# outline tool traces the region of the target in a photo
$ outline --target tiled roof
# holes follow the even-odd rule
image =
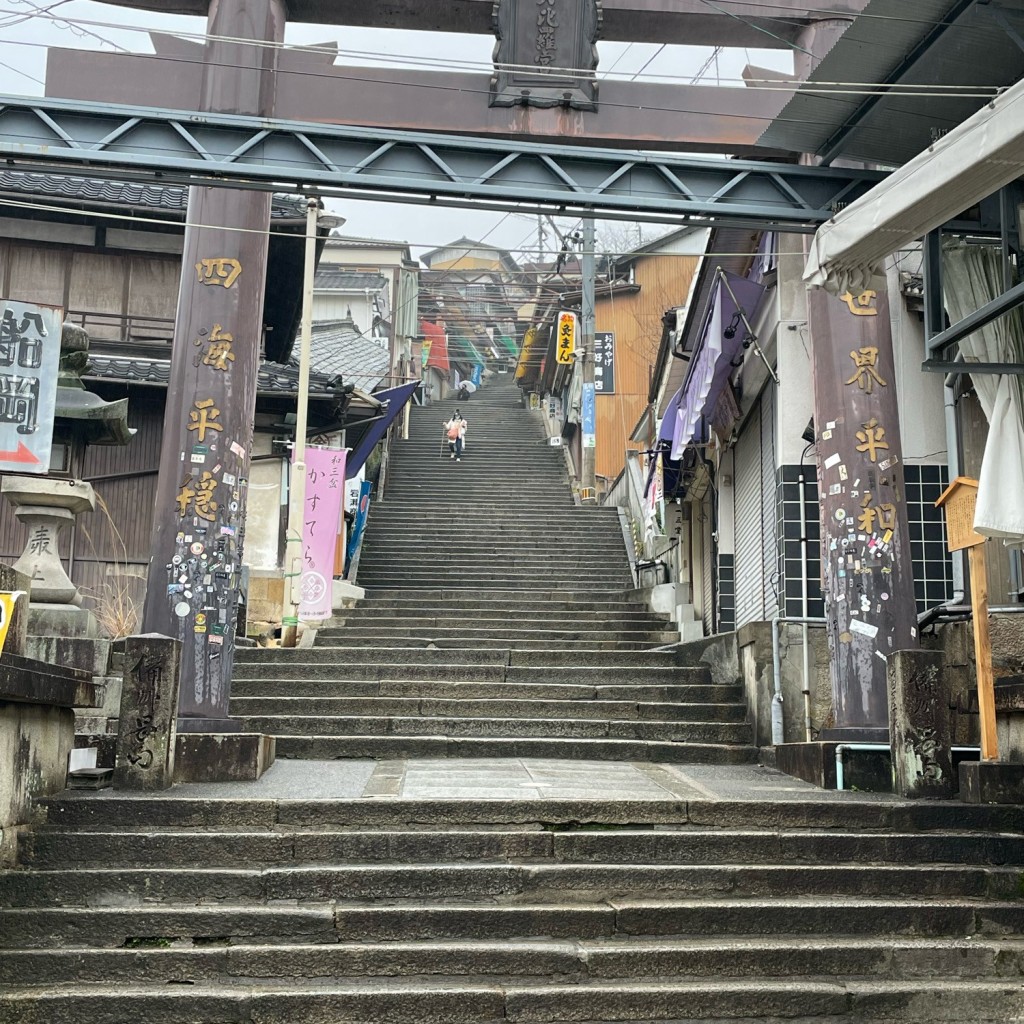
[[[389,354],[385,343],[362,334],[357,326],[349,317],[341,321],[315,324],[311,340],[311,364],[320,373],[329,376],[340,374],[346,382],[354,383],[357,388],[369,391],[388,376]]]
[[[184,214],[187,206],[187,189],[178,186],[146,184],[11,170],[0,170],[0,191],[122,207],[129,209],[163,210]],[[305,200],[299,197],[275,193],[272,205],[272,216],[279,218],[303,218],[305,214]]]
[[[386,287],[387,281],[383,276],[377,273],[354,271],[337,265],[321,262],[317,269],[315,280],[315,287],[321,289],[337,289],[361,291],[368,289],[372,291],[380,290]]]
[[[167,386],[170,376],[170,363],[166,360],[143,357],[122,357],[98,355],[90,355],[86,378],[123,381]],[[298,369],[294,366],[263,361],[260,366],[257,391],[266,394],[297,394]],[[332,397],[336,393],[328,385],[332,375],[311,371],[310,392],[313,397]]]
[[[407,248],[409,243],[404,241],[379,239],[356,236],[349,236],[338,234],[332,234],[327,241],[328,248]]]

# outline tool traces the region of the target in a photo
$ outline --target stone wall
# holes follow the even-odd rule
[[[934,632],[921,636],[922,650],[943,651],[943,685],[948,695],[952,720],[952,743],[957,746],[973,746],[979,743],[976,692],[976,678],[971,622],[942,623]],[[755,742],[762,747],[771,744],[771,703],[774,689],[770,622],[746,624],[736,635],[738,639],[740,674],[745,687],[749,715],[755,726]],[[804,736],[803,673],[800,625],[784,623],[780,627],[780,651],[785,737],[786,742],[803,742]],[[994,614],[990,623],[996,679],[1012,675],[1024,675],[1024,615]],[[810,625],[811,722],[814,735],[831,724],[832,706],[830,671],[824,629]]]
[[[748,623],[737,632],[741,676],[745,687],[749,718],[755,726],[754,744],[768,747],[772,742],[771,715],[774,692],[774,672],[772,642],[772,624],[768,622]],[[783,703],[784,738],[786,742],[803,742],[805,738],[805,709],[803,691],[803,663],[801,626],[782,622],[779,626],[779,645]],[[830,725],[832,714],[832,700],[826,639],[823,627],[808,626],[812,734],[816,737],[818,731]]]
[[[74,743],[74,713],[70,708],[40,705],[0,700],[0,867],[14,864],[18,833],[31,823],[33,815],[33,802],[39,798],[64,790],[69,756]]]

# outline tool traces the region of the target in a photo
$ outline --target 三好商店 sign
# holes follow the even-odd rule
[[[599,394],[613,394],[615,390],[615,336],[613,332],[596,332],[594,338],[594,370],[595,392]]]

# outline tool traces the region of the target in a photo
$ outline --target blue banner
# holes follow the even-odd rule
[[[386,406],[379,419],[370,422],[362,438],[358,441],[348,457],[347,472],[350,477],[358,474],[359,469],[363,466],[376,444],[382,439],[388,428],[414,392],[420,387],[420,382],[416,381],[394,388],[374,393],[372,397]]]
[[[473,367],[471,380],[473,384],[479,387],[482,381],[482,374],[484,367],[480,364],[475,364]]]
[[[359,498],[353,521],[346,551],[345,574],[347,576],[354,554],[358,549],[365,526],[370,502],[370,494],[372,487],[372,481],[364,481],[361,486]]]
[[[581,417],[582,421],[583,447],[596,447],[595,385],[591,383],[583,383],[582,391]]]

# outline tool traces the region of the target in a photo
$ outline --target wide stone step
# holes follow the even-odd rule
[[[585,588],[574,588],[555,590],[545,587],[539,587],[527,595],[514,591],[490,590],[472,598],[460,598],[452,599],[465,602],[467,606],[483,608],[493,607],[517,609],[529,607],[590,607],[646,609],[646,601],[634,587],[623,588],[615,595],[595,595]],[[444,605],[447,591],[444,587],[412,588],[378,589],[368,596],[367,600],[374,606],[389,606],[392,601],[403,607],[417,606],[421,602]]]
[[[364,740],[368,737],[466,737],[511,740],[519,738],[564,739],[612,739],[654,742],[712,744],[741,744],[751,742],[752,730],[748,723],[709,722],[688,720],[659,721],[655,720],[551,717],[547,718],[498,718],[435,716],[420,714],[405,717],[389,714],[337,716],[292,714],[242,717],[243,731],[261,733],[281,737],[356,737]]]
[[[506,478],[501,498],[490,497],[487,501],[474,502],[473,514],[477,516],[487,515],[487,521],[500,525],[504,523],[536,526],[542,529],[551,526],[553,513],[556,524],[571,523],[579,527],[606,522],[619,523],[618,508],[596,508],[574,505],[570,500],[544,503],[524,502],[518,507],[513,494],[507,493],[508,483]],[[415,500],[387,497],[375,509],[370,518],[371,523],[393,517],[396,523],[422,521],[422,505]],[[450,512],[459,520],[466,517],[457,515],[465,510],[461,496],[449,494],[446,500],[438,503],[438,510]]]
[[[634,702],[622,700],[559,700],[515,699],[511,694],[503,699],[442,699],[414,697],[330,698],[303,696],[248,697],[235,695],[231,699],[231,714],[235,717],[278,716],[373,716],[394,715],[400,717],[420,715],[428,717],[535,719],[604,719],[613,720],[717,722],[741,723],[745,720],[746,708],[742,703],[700,703]]]
[[[33,872],[26,880],[20,907],[0,909],[0,948],[45,948],[64,945],[107,947],[210,940],[275,943],[287,937],[300,941],[379,941],[550,937],[587,939],[616,936],[878,936],[887,934],[918,937],[1019,936],[1024,920],[1024,905],[1013,899],[980,901],[952,896],[890,898],[881,892],[883,884],[910,886],[900,892],[916,892],[915,876],[931,890],[941,874],[953,888],[965,881],[970,889],[977,868],[834,867],[806,869],[822,895],[792,898],[784,894],[795,873],[788,869],[730,866],[673,869],[677,887],[697,893],[715,883],[757,891],[748,898],[622,897],[569,900],[571,880],[556,869],[507,865],[470,872],[463,868],[374,868],[268,867],[250,873],[211,868],[193,873],[175,869],[136,869]],[[546,877],[547,899],[511,900],[509,894],[525,876]],[[442,882],[454,884],[439,902],[429,902]],[[120,897],[136,899],[136,906],[101,904]],[[608,867],[635,876],[644,870],[616,864]],[[489,897],[488,901],[460,900],[460,891]],[[989,868],[988,879],[1009,875],[1008,869]],[[40,878],[50,886],[50,895],[28,878]],[[197,903],[198,896],[219,901],[216,906]],[[188,902],[150,902],[174,899],[177,892]],[[415,889],[424,895],[394,896]],[[303,900],[297,907],[276,901]]]
[[[448,683],[563,684],[581,684],[593,686],[610,686],[637,685],[640,678],[647,687],[688,686],[708,683],[708,670],[704,668],[645,668],[597,666],[584,668],[569,666],[514,667],[503,664],[443,662],[431,663],[397,663],[378,660],[346,663],[299,661],[269,661],[260,660],[238,663],[233,674],[233,684],[252,680],[273,681],[291,685],[297,680],[308,682],[313,688],[304,692],[320,692],[324,681],[356,682],[389,680],[398,683],[416,683],[426,680]],[[458,651],[442,651],[445,656],[463,653]],[[296,653],[304,658],[310,652],[303,650]],[[661,688],[648,692],[668,692]]]
[[[528,757],[686,764],[753,764],[758,760],[758,748],[737,743],[679,742],[609,738],[576,738],[421,735],[392,735],[371,736],[283,735],[276,739],[276,757],[308,760],[363,759],[385,760],[423,758],[509,758]],[[515,794],[501,790],[497,795],[508,797]]]
[[[558,650],[530,651],[478,648],[438,651],[415,647],[380,649],[368,645],[360,647],[320,647],[292,649],[280,648],[241,648],[237,653],[237,663],[249,669],[283,667],[361,664],[420,665],[448,664],[453,665],[488,665],[543,668],[561,666],[604,668],[629,667],[639,674],[654,668],[670,668],[685,672],[677,666],[677,655],[673,652],[638,651],[634,652],[596,651],[567,652]]]
[[[1020,865],[1024,856],[1022,836],[948,833],[866,833],[846,831],[709,829],[697,827],[610,831],[540,829],[536,826],[512,830],[453,828],[440,832],[427,830],[373,831],[320,829],[143,831],[135,830],[90,831],[47,828],[22,836],[21,862],[36,869],[75,868],[84,864],[116,864],[120,867],[230,867],[281,864],[422,864],[469,861],[590,863],[600,868],[594,879],[607,879],[608,865],[696,865],[834,863],[915,865]],[[650,872],[639,880],[658,877]],[[664,874],[666,883],[676,876]]]
[[[448,619],[466,622],[520,624],[525,628],[549,628],[568,624],[585,628],[609,625],[627,629],[647,627],[662,630],[671,621],[669,616],[653,613],[638,605],[624,603],[613,598],[606,603],[590,604],[567,602],[533,602],[526,593],[521,601],[511,597],[501,601],[477,600],[471,595],[446,595],[411,597],[403,600],[378,598],[372,590],[355,607],[339,610],[323,628],[342,627],[346,622],[395,620],[403,623],[419,619],[439,622]]]
[[[481,562],[463,565],[458,560],[455,552],[443,558],[425,552],[418,560],[391,559],[384,555],[373,560],[376,575],[407,579],[409,586],[446,588],[465,580],[484,590],[500,589],[504,586],[514,589],[524,581],[530,581],[531,585],[548,584],[567,589],[608,589],[613,582],[620,589],[633,585],[626,560],[615,564],[602,559],[588,565],[553,556],[545,562],[510,559],[507,563],[496,556],[491,563]],[[360,560],[360,578],[367,574]]]
[[[731,706],[743,700],[740,687],[708,684],[694,684],[673,686],[564,684],[550,683],[491,683],[475,681],[401,680],[310,680],[306,686],[294,680],[266,679],[260,680],[235,678],[232,701],[254,697],[296,699],[307,701],[347,699],[403,697],[445,700],[488,700],[500,702],[519,700],[603,702],[634,702],[672,706],[700,705]]]
[[[476,576],[460,573],[450,579],[441,573],[423,574],[404,573],[397,569],[390,572],[359,572],[357,581],[360,586],[370,587],[393,588],[407,582],[410,588],[433,588],[444,587],[449,590],[474,592],[491,587],[533,590],[539,580],[544,579],[544,573],[523,571],[520,575],[500,574],[482,574]],[[619,591],[631,581],[626,573],[622,575],[588,579],[580,575],[556,577],[554,581],[560,586],[569,587],[583,583],[592,590]]]
[[[368,550],[360,557],[359,570],[361,577],[369,572],[403,574],[408,577],[429,576],[445,580],[472,580],[481,582],[503,578],[529,577],[533,579],[603,579],[610,576],[624,582],[630,579],[628,564],[623,556],[613,560],[596,556],[577,557],[553,553],[549,558],[538,554],[504,552],[496,546],[489,555],[462,556],[457,544],[437,551],[421,551],[414,556],[398,556],[384,549]]]
[[[335,650],[351,647],[364,647],[368,640],[373,640],[378,648],[404,648],[419,647],[449,650],[493,648],[532,651],[546,651],[556,646],[560,651],[581,651],[590,652],[604,650],[643,652],[657,646],[678,641],[679,633],[643,634],[646,638],[635,640],[596,638],[554,640],[517,637],[514,630],[500,631],[501,635],[493,639],[480,631],[435,628],[417,631],[420,635],[415,636],[407,629],[382,630],[376,631],[368,629],[350,637],[337,636],[323,641],[317,638],[316,649]]]
[[[268,983],[255,987],[245,984],[180,986],[145,984],[112,987],[62,986],[46,992],[31,987],[0,996],[0,1013],[9,1012],[21,1024],[60,1024],[83,1021],[93,1024],[122,1024],[127,1020],[143,1020],[150,1024],[180,1024],[184,1021],[290,1024],[301,1021],[359,1024],[366,1021],[400,1024],[448,1024],[465,1021],[503,1021],[531,1024],[554,1021],[621,1022],[679,1021],[678,1008],[686,1006],[687,1022],[751,1024],[786,1019],[798,1024],[841,1020],[869,1024],[970,1020],[986,1024],[1013,1020],[1020,1002],[1014,989],[1005,982],[923,978],[894,982],[829,977],[816,979],[698,981],[597,981],[548,984],[543,981],[384,979],[347,983],[332,979]]]
[[[768,978],[918,978],[977,979],[1024,971],[1024,941],[1008,939],[990,940],[977,936],[966,939],[884,937],[809,939],[773,936],[769,939],[594,939],[579,941],[551,939],[474,940],[305,943],[274,945],[191,946],[175,948],[8,950],[0,960],[0,984],[27,986],[94,982],[146,983],[159,976],[168,984],[229,983],[242,979],[291,979],[432,976],[466,976],[529,977],[557,982],[563,978]]]
[[[441,531],[434,534],[418,534],[411,537],[408,530],[395,528],[392,532],[378,531],[366,537],[364,553],[374,549],[385,551],[397,558],[416,555],[428,548],[435,553],[443,549],[456,548],[460,554],[469,557],[490,553],[493,560],[499,552],[501,558],[537,551],[538,535],[530,531],[494,533],[461,530]],[[573,540],[558,544],[556,554],[563,558],[625,558],[625,550],[622,536],[609,530],[591,540]]]
[[[663,634],[669,632],[666,617],[636,612],[620,612],[566,616],[534,615],[524,612],[496,617],[484,612],[475,613],[469,608],[427,608],[425,614],[385,614],[361,601],[359,607],[344,610],[330,619],[331,624],[316,631],[317,643],[337,637],[353,636],[355,630],[372,629],[376,630],[405,629],[416,631],[431,628],[451,629],[459,627],[474,633],[484,633],[494,637],[495,631],[513,628],[513,632],[569,633],[573,636],[606,636],[612,631],[625,640],[635,639],[638,635]]]
[[[593,798],[593,794],[578,799],[494,798],[395,799],[385,798],[293,799],[183,796],[174,790],[156,797],[142,794],[128,798],[106,792],[86,793],[70,792],[38,801],[50,826],[67,829],[162,827],[218,829],[228,826],[324,828],[335,824],[347,828],[447,829],[456,826],[559,825],[564,829],[599,826],[695,826],[743,828],[925,832],[1005,832],[1024,835],[1024,805],[970,805],[955,801],[848,800],[817,793],[789,800],[689,798],[685,800]]]

